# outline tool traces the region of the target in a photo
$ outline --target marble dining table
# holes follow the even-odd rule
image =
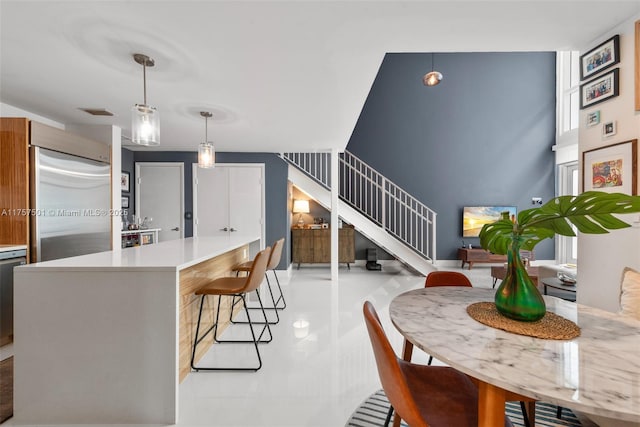
[[[581,328],[580,336],[571,340],[557,340],[541,339],[515,334],[481,324],[467,314],[466,309],[470,304],[481,301],[493,301],[494,289],[458,287],[436,287],[412,290],[399,295],[392,300],[389,310],[392,323],[407,340],[444,363],[478,380],[479,388],[479,427],[496,427],[504,418],[506,397],[512,393],[590,414],[631,422],[640,422],[640,321],[550,296],[544,296],[548,310],[574,322]]]

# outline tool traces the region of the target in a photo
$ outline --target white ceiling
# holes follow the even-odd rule
[[[65,124],[112,124],[122,127],[124,136],[130,134],[130,106],[143,101],[142,67],[134,62],[131,55],[139,51],[155,59],[156,66],[147,70],[147,99],[161,114],[161,150],[196,150],[198,142],[204,138],[204,120],[198,112],[211,111],[215,116],[209,120],[209,137],[220,151],[302,151],[346,146],[385,52],[548,51],[585,47],[622,21],[640,13],[640,0],[628,1],[387,1],[58,1],[0,0],[0,101]],[[83,107],[104,108],[114,113],[115,117],[94,117],[78,109]]]

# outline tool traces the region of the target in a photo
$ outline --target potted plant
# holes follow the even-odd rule
[[[576,196],[560,196],[552,199],[543,206],[521,211],[513,221],[508,217],[508,213],[503,213],[503,218],[493,223],[484,225],[480,233],[480,243],[483,248],[497,254],[507,254],[508,263],[506,276],[497,290],[495,296],[496,309],[504,316],[521,321],[535,321],[541,319],[546,311],[544,299],[529,276],[520,257],[520,250],[531,250],[540,242],[557,234],[568,236],[575,236],[573,226],[582,233],[595,234],[603,234],[615,229],[630,227],[630,225],[613,215],[640,212],[640,196],[631,196],[626,194],[589,191]]]

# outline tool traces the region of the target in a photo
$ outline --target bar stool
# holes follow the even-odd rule
[[[259,293],[257,293],[259,303],[265,320],[262,330],[257,338],[250,318],[245,297],[247,293],[257,290],[261,283],[266,270],[267,263],[272,249],[268,247],[256,255],[247,277],[224,277],[216,279],[203,286],[194,293],[201,296],[199,312],[191,359],[191,367],[194,371],[205,370],[212,371],[221,370],[258,371],[262,365],[258,343],[268,343],[273,339]],[[212,330],[215,343],[253,343],[256,351],[258,362],[258,367],[202,367],[194,365],[197,346]],[[243,303],[251,333],[252,340],[220,340],[217,336],[221,297],[228,296],[238,297]],[[215,320],[212,326],[199,338],[199,333],[204,302],[208,295],[218,295],[218,301]],[[261,340],[265,330],[269,335],[269,339]]]
[[[278,310],[283,310],[286,306],[286,302],[277,276],[276,269],[280,262],[280,261],[285,239],[281,238],[273,244],[271,254],[268,261],[265,273],[265,277],[267,281],[267,285],[273,305],[272,307],[265,307],[264,310],[271,310],[275,311],[276,321],[270,321],[269,324],[277,324],[279,321],[279,317]],[[279,298],[275,299],[268,275],[268,270],[273,271],[279,291]],[[233,268],[237,275],[241,272],[248,272],[251,268],[252,262],[248,261]],[[237,303],[237,301],[234,296],[233,306]],[[245,323],[247,322],[231,321],[234,323]],[[249,307],[249,309],[257,309],[260,307]],[[282,307],[277,305],[282,301]],[[258,322],[254,322],[254,324],[261,324]]]

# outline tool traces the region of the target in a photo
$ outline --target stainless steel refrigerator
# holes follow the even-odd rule
[[[110,164],[40,147],[34,146],[31,148],[32,172],[31,198],[32,216],[31,243],[32,262],[37,262],[109,250],[111,249],[110,174]]]

